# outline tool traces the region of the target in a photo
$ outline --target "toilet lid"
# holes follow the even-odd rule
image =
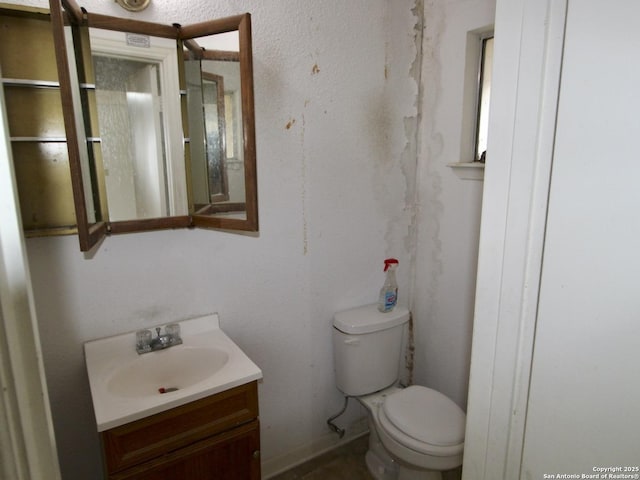
[[[407,435],[421,442],[437,446],[451,446],[461,444],[464,440],[465,414],[454,402],[440,392],[421,386],[410,386],[387,397],[382,408],[386,416],[393,425]]]

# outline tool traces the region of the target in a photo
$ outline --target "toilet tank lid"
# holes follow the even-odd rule
[[[402,324],[408,321],[410,313],[406,307],[396,306],[392,311],[384,313],[380,312],[377,308],[377,304],[371,304],[342,311],[335,314],[333,323],[334,327],[343,332],[349,334],[361,334],[374,332],[391,328]]]

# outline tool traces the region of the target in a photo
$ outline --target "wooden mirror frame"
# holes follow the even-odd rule
[[[161,229],[194,227],[215,228],[231,231],[258,232],[258,210],[256,154],[251,29],[250,13],[183,26],[177,24],[165,25],[90,13],[78,6],[74,0],[50,0],[50,7],[63,108],[79,242],[81,251],[88,251],[101,241],[107,234],[146,231]],[[240,46],[239,56],[241,83],[241,102],[243,133],[245,198],[245,219],[216,216],[216,204],[206,209],[212,213],[193,212],[193,202],[189,194],[189,215],[109,222],[104,220],[90,221],[86,204],[87,195],[94,195],[93,191],[87,192],[83,181],[82,150],[87,148],[86,138],[81,138],[79,133],[84,131],[74,107],[74,92],[72,87],[70,61],[67,51],[64,25],[91,27],[175,39],[178,52],[198,38],[238,30]],[[188,147],[185,143],[185,167],[188,180],[190,175],[186,159]],[[183,103],[183,132],[186,122]]]

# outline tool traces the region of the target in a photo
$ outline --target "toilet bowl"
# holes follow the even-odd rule
[[[366,408],[369,416],[370,438],[366,460],[370,471],[377,480],[442,480],[441,471],[455,468],[461,465],[464,445],[465,414],[454,402],[441,393],[423,386],[411,386],[403,389],[397,386],[404,326],[410,317],[409,310],[401,306],[388,313],[380,313],[374,305],[367,305],[336,313],[334,318],[333,339],[337,387],[345,396],[357,398]]]
[[[374,476],[380,480],[389,480],[397,478],[403,480],[438,480],[442,478],[440,471],[456,468],[461,465],[464,441],[465,414],[455,403],[439,392],[422,386],[412,386],[405,389],[394,387],[357,399],[366,407],[369,414],[370,438],[370,454],[367,460],[369,468]],[[379,448],[378,441],[384,449]]]

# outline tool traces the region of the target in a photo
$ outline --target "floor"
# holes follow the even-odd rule
[[[368,435],[365,435],[339,448],[326,453],[277,476],[271,478],[271,480],[373,480],[374,478],[368,471],[364,459],[368,443]]]
[[[333,450],[281,474],[271,478],[271,480],[374,480],[373,476],[368,472],[364,459],[368,444],[368,436],[365,435],[337,449]],[[443,480],[459,480],[461,476],[461,468],[443,473]]]

